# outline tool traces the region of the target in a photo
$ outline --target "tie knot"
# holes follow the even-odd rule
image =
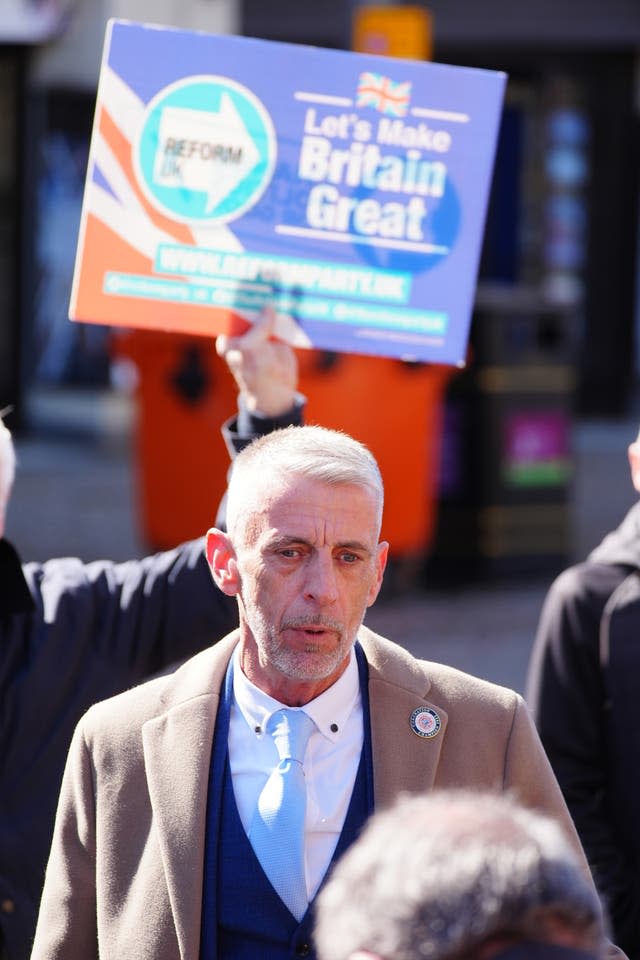
[[[307,744],[315,725],[313,720],[303,710],[283,709],[274,713],[268,722],[268,730],[273,737],[281,761],[289,759],[302,763]]]

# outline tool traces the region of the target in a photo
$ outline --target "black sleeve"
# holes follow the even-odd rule
[[[238,403],[238,416],[223,423],[222,432],[231,459],[253,440],[260,436],[265,435],[277,429],[282,429],[290,425],[299,426],[303,423],[306,399],[303,395],[298,393],[295,398],[294,404],[287,412],[277,416],[270,416],[248,411],[240,396]]]
[[[20,558],[13,544],[5,538],[0,538],[0,619],[7,618],[12,615],[31,612],[34,608],[34,603],[25,579]]]
[[[546,751],[576,826],[598,887],[609,909],[614,927],[614,940],[629,953],[630,924],[637,928],[640,915],[640,884],[616,833],[609,787],[607,744],[607,706],[599,653],[600,622],[606,601],[628,572],[624,568],[602,564],[586,563],[566,570],[551,586],[542,609],[528,671],[526,696]]]
[[[38,608],[36,616],[51,624],[58,640],[66,632],[69,637],[68,646],[79,663],[86,657],[104,660],[112,679],[105,678],[105,697],[139,681],[147,676],[214,643],[237,625],[237,603],[218,590],[213,582],[204,552],[204,539],[197,539],[172,550],[124,563],[100,561],[84,564],[74,559],[53,560],[32,569],[30,586]]]

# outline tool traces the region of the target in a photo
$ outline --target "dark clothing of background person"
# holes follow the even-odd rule
[[[152,674],[213,644],[237,625],[237,603],[214,586],[204,552],[203,538],[157,555],[121,563],[102,561],[84,563],[76,558],[53,559],[43,563],[21,563],[11,543],[0,539],[0,955],[3,960],[27,960],[30,954],[64,766],[74,728],[90,705],[138,684]],[[260,433],[301,421],[302,404],[297,402],[294,409],[282,417],[251,416],[241,405],[238,419],[223,428],[228,448],[235,453]]]
[[[543,743],[575,823],[596,881],[610,914],[614,941],[634,960],[640,959],[640,502],[631,509],[620,526],[591,553],[587,561],[565,570],[551,586],[543,607],[529,669],[527,696]]]

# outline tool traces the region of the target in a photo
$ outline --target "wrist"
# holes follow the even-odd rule
[[[287,387],[280,389],[272,389],[268,392],[263,394],[255,394],[242,392],[239,397],[239,401],[244,407],[246,411],[253,415],[271,418],[277,418],[289,412],[295,406],[297,394],[295,390]]]
[[[277,414],[268,414],[258,410],[253,411],[248,408],[241,394],[238,398],[238,415],[236,424],[238,433],[249,436],[255,436],[294,424],[301,424],[307,397],[298,392],[292,392],[291,401],[287,409]]]

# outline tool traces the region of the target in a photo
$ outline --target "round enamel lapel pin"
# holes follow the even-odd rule
[[[433,738],[438,734],[441,728],[441,721],[437,712],[431,708],[420,707],[414,710],[411,715],[409,720],[412,731],[417,735],[423,738]]]

